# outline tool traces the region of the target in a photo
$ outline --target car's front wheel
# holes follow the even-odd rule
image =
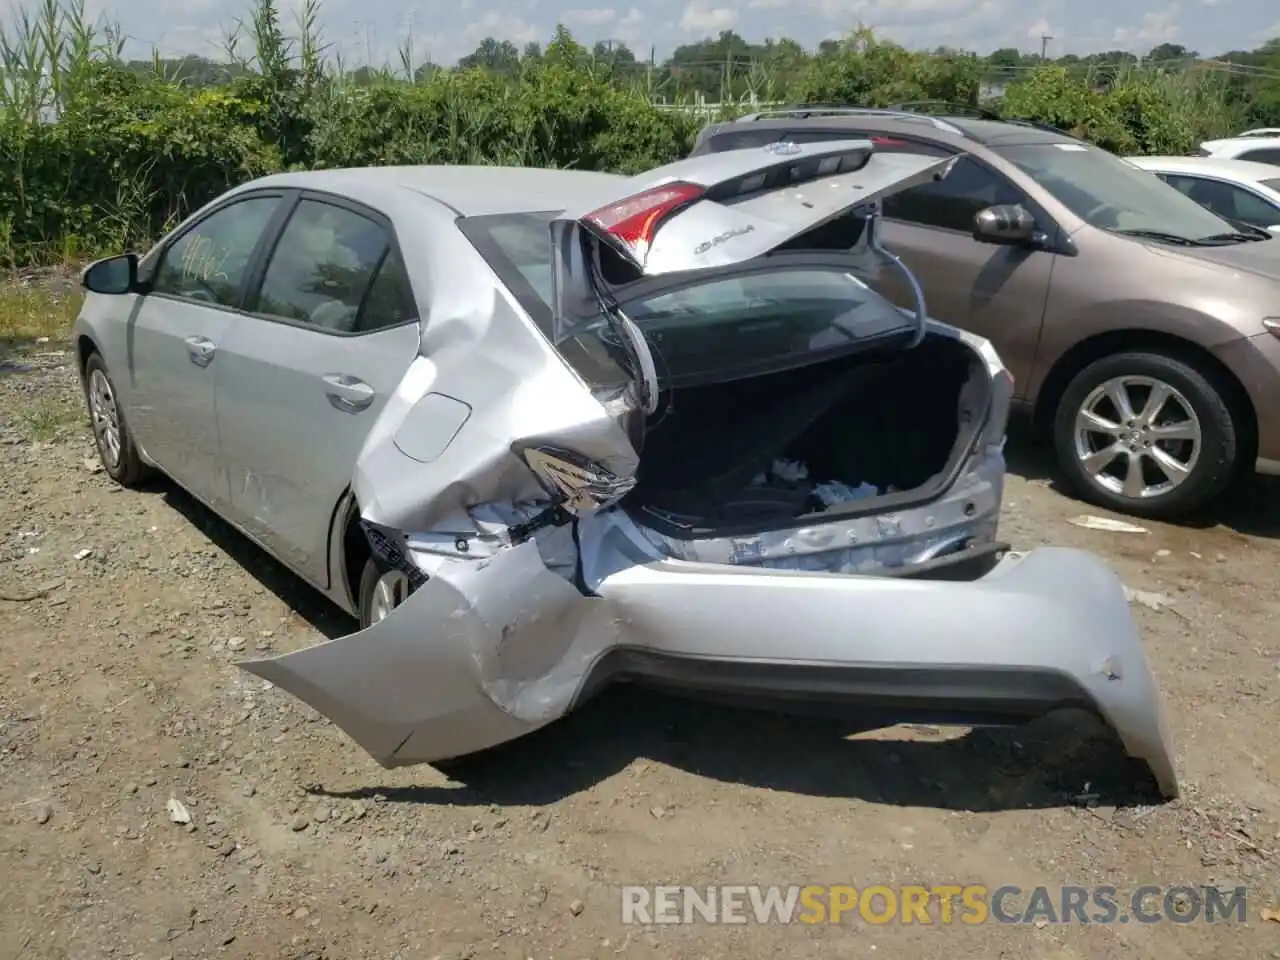
[[[1082,498],[1119,512],[1154,518],[1171,518],[1192,512],[1223,491],[1236,472],[1243,446],[1225,394],[1209,375],[1187,361],[1155,351],[1132,351],[1105,357],[1088,365],[1071,380],[1059,402],[1054,421],[1054,440],[1058,459],[1069,483]]]
[[[397,607],[407,599],[412,590],[408,576],[401,571],[390,567],[371,557],[366,562],[362,573],[359,590],[359,611],[360,628],[365,629],[385,619]]]
[[[107,370],[105,362],[99,353],[95,352],[88,357],[84,373],[84,390],[96,448],[105,471],[115,481],[126,487],[132,486],[144,479],[149,472],[138,451],[118,402],[116,390]]]

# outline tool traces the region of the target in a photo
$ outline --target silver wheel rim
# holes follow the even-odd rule
[[[99,452],[107,467],[114,469],[119,463],[121,451],[119,416],[113,391],[110,382],[102,370],[94,370],[89,378],[88,400],[92,426]]]
[[[1195,470],[1203,445],[1202,426],[1191,404],[1179,390],[1158,379],[1141,376],[1121,376],[1103,382],[1087,396],[1077,412],[1075,423],[1075,453],[1086,475],[1099,488],[1130,500],[1145,500],[1164,495],[1180,487]]]
[[[407,576],[399,571],[388,571],[379,578],[374,587],[371,608],[371,623],[378,623],[384,619],[407,598],[409,591],[409,582]]]

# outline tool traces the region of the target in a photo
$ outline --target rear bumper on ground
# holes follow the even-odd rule
[[[1005,562],[973,582],[777,571],[671,561],[627,564],[626,547],[606,539],[583,548],[584,574],[598,595],[588,598],[545,567],[532,540],[490,558],[439,571],[388,619],[366,630],[284,656],[240,664],[313,705],[387,767],[458,757],[513,739],[562,716],[599,686],[623,677],[643,678],[700,692],[745,694],[771,700],[818,700],[901,712],[903,718],[982,725],[1020,722],[1064,706],[1089,708],[1115,730],[1131,755],[1146,762],[1165,797],[1178,794],[1173,756],[1158,693],[1121,585],[1101,559],[1081,551],[1048,547]]]

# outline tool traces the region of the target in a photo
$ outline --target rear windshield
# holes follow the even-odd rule
[[[1269,179],[1260,181],[1263,186],[1275,191],[1280,192],[1280,179]]]
[[[669,385],[744,375],[766,368],[779,369],[815,359],[815,354],[840,353],[851,346],[903,335],[914,330],[914,316],[899,309],[851,273],[829,266],[782,265],[776,268],[709,280],[625,303],[626,312],[644,332],[657,361],[660,378]],[[548,337],[552,330],[553,281],[549,227],[553,212],[463,219],[461,228]],[[611,354],[611,332],[603,318],[580,329],[573,343],[560,346],[583,375],[581,351],[603,364]],[[601,370],[586,378],[599,382],[605,371]]]

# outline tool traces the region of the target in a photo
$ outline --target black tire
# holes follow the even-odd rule
[[[1137,350],[1104,357],[1088,365],[1070,381],[1060,400],[1054,416],[1053,435],[1055,449],[1065,480],[1080,498],[1121,513],[1155,519],[1175,519],[1196,511],[1222,492],[1237,474],[1243,443],[1225,395],[1214,374],[1186,361],[1157,351]],[[1183,483],[1166,492],[1139,499],[1105,488],[1084,469],[1075,447],[1075,425],[1077,414],[1095,389],[1116,377],[1142,377],[1163,383],[1177,391],[1190,407],[1200,425],[1201,445],[1197,460]]]
[[[113,460],[108,450],[104,448],[104,439],[99,430],[93,429],[95,445],[105,472],[116,482],[125,487],[136,487],[153,472],[142,460],[133,439],[123,412],[119,407],[115,386],[99,353],[92,352],[85,363],[84,382],[86,405],[90,412],[91,424],[93,428],[93,402],[91,395],[96,377],[104,378],[109,391],[110,405],[114,410],[119,441],[119,455]]]
[[[365,563],[360,580],[358,594],[358,616],[361,629],[366,629],[374,623],[374,597],[375,589],[381,577],[390,571],[389,567],[374,557],[370,557]]]

